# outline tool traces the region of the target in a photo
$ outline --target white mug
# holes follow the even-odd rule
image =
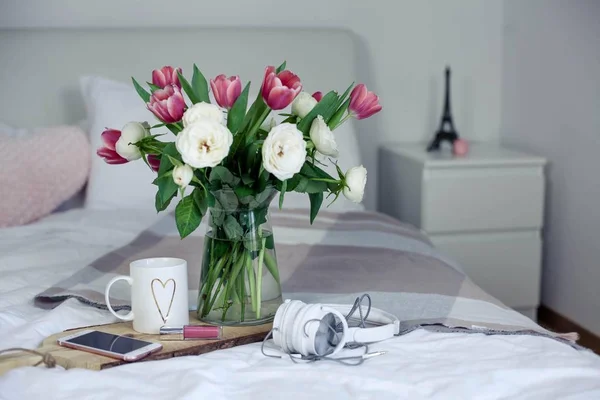
[[[158,334],[161,327],[166,325],[173,326],[181,326],[189,324],[187,264],[185,260],[177,258],[148,258],[134,261],[130,263],[130,276],[118,276],[114,278],[107,284],[105,292],[105,301],[110,312],[120,319],[127,321],[133,321],[133,329],[139,333]],[[125,315],[117,314],[110,305],[109,294],[111,286],[119,280],[126,280],[131,286],[131,311]]]

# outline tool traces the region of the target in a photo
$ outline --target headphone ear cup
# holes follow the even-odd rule
[[[337,337],[335,331],[335,327],[337,323],[335,315],[329,312],[324,315],[314,333],[314,352],[319,355],[324,356],[334,349],[335,346],[334,341]]]
[[[283,334],[282,329],[283,325],[282,322],[285,315],[290,306],[291,302],[290,300],[287,300],[279,306],[276,312],[273,323],[273,330],[272,335],[274,344],[279,347],[285,352],[285,350],[283,347]]]
[[[294,330],[294,348],[302,354],[306,356],[313,354],[318,355],[315,346],[315,336],[323,318],[325,317],[326,313],[322,311],[322,308],[320,304],[312,304],[305,307],[298,315]]]
[[[298,313],[307,305],[300,300],[291,300],[282,313],[280,323],[278,326],[279,334],[279,345],[285,353],[294,353],[296,352],[293,345],[294,323],[297,319]]]

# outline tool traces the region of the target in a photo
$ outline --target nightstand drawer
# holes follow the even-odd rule
[[[541,240],[538,231],[525,231],[523,232],[472,234],[434,235],[430,237],[435,246],[441,251],[447,254],[459,263],[470,278],[484,290],[510,307],[536,307],[539,303],[540,293],[541,259]]]
[[[463,232],[516,229],[534,229],[542,226],[543,211],[542,207],[544,192],[543,174],[541,167],[510,167],[506,168],[470,168],[428,169],[423,172],[422,185],[421,227],[428,233]]]

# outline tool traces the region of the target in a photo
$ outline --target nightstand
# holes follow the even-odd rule
[[[379,157],[379,210],[422,229],[429,236],[436,247],[459,263],[470,278],[486,291],[507,305],[535,320],[540,299],[542,236],[545,179],[544,174],[545,159],[502,147],[497,144],[471,144],[469,153],[463,157],[454,156],[448,149],[431,153],[425,152],[426,144],[396,144],[381,147]]]

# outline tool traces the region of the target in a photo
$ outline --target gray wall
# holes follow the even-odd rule
[[[429,139],[437,125],[442,107],[443,85],[443,68],[447,62],[453,66],[453,87],[456,98],[453,109],[460,132],[466,138],[481,139],[497,139],[500,125],[502,29],[502,0],[454,0],[450,2],[431,0],[237,0],[183,0],[167,2],[160,0],[129,1],[119,0],[86,1],[76,0],[20,0],[16,1],[0,1],[0,27],[123,27],[158,26],[256,26],[345,28],[357,34],[359,78],[380,95],[385,110],[377,116],[360,124],[368,134],[359,138],[369,173],[368,186],[373,190],[376,182],[376,151],[380,144],[389,141],[417,141]],[[196,52],[199,64],[206,55],[202,49],[189,49]],[[376,198],[366,200],[366,207],[375,208]],[[233,74],[235,66],[227,65],[223,70]],[[322,89],[313,87],[306,81],[307,90]],[[320,61],[315,59],[315,69]]]
[[[504,3],[505,19],[501,141],[535,152],[549,159],[548,175],[543,282],[543,303],[558,312],[600,335],[600,1],[590,0],[565,1],[557,0],[509,0]]]

